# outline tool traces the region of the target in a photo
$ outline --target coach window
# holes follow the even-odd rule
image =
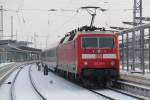
[[[98,48],[98,38],[82,38],[82,47],[85,48]]]

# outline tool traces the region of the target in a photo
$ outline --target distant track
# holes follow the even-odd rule
[[[5,80],[17,67],[17,65],[15,64],[8,64],[10,65],[6,65],[2,67],[0,67],[0,87],[2,85]],[[18,64],[18,66],[19,66],[19,65]]]
[[[46,98],[40,93],[35,84],[32,78],[31,73],[31,65],[29,68],[29,78],[32,85],[34,89],[40,97],[44,100],[46,100]]]

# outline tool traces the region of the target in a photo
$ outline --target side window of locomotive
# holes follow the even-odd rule
[[[65,38],[63,42],[64,43],[65,43],[69,40],[70,36],[69,36],[65,37]]]
[[[99,48],[114,48],[114,38],[108,37],[101,37],[103,38],[99,38]]]
[[[82,46],[84,48],[98,48],[98,38],[82,38],[82,42],[81,40]]]
[[[72,34],[71,36],[70,34],[69,40],[67,41],[69,41],[73,40],[76,34]]]
[[[65,37],[61,39],[60,44],[62,44],[65,39]]]

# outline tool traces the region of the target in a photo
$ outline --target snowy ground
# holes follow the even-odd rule
[[[93,93],[70,82],[50,72],[48,76],[44,76],[42,72],[37,71],[36,67],[34,64],[32,67],[32,76],[36,85],[39,90],[47,99],[48,100],[105,100],[105,98]]]
[[[43,100],[39,98],[39,97],[33,89],[30,83],[28,75],[28,70],[29,66],[25,66],[27,67],[24,67],[22,71],[20,73],[17,79],[16,79],[14,92],[16,99],[17,100]],[[12,81],[16,74],[19,69],[17,69],[17,70],[13,72],[7,80],[6,79],[4,83],[0,88],[0,100],[11,100],[10,93],[10,89],[11,85],[6,83],[11,82],[12,82]]]
[[[29,67],[31,65],[29,65],[25,67],[24,67],[17,78],[15,84],[15,92],[16,96],[15,94],[16,100],[42,100],[36,92],[32,86],[30,82],[29,75],[28,77],[29,73],[28,74]]]
[[[105,98],[93,93],[78,86],[66,80],[55,75],[54,74],[49,72],[49,74],[48,76],[44,76],[42,71],[37,71],[35,64],[34,66],[33,64],[31,70],[32,68],[31,74],[33,78],[35,83],[39,90],[47,99],[48,100],[105,100]],[[28,73],[28,69],[30,65],[28,65],[21,71],[16,81],[15,88],[16,100],[40,100],[40,99],[36,93],[33,89],[29,80]],[[0,100],[11,100],[10,97],[10,84],[3,84],[0,88]],[[10,77],[3,83],[11,82],[13,79],[18,70],[17,68],[17,70],[10,75]]]
[[[34,63],[32,66],[31,64],[31,72],[32,78],[37,88],[42,95],[48,100],[107,100],[107,99],[94,93],[83,88],[66,80],[65,79],[58,76],[51,72],[46,76],[43,75],[43,71],[37,71],[37,67]],[[39,100],[41,99],[34,90],[31,84],[29,79],[28,72],[30,65],[25,66],[23,69],[20,73],[16,81],[15,88],[16,100]],[[0,100],[11,100],[10,97],[10,86],[12,85],[7,84],[3,84],[0,88]],[[109,96],[112,97],[116,98],[118,100],[134,100],[134,99],[123,95],[114,93],[113,91],[97,90],[99,92]],[[18,70],[17,68],[17,70],[13,72],[10,76],[4,83],[11,82]]]

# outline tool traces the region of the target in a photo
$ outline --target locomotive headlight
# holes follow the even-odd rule
[[[111,64],[113,67],[115,65],[115,61],[112,61]]]
[[[88,62],[86,61],[85,60],[84,65],[88,65]]]

